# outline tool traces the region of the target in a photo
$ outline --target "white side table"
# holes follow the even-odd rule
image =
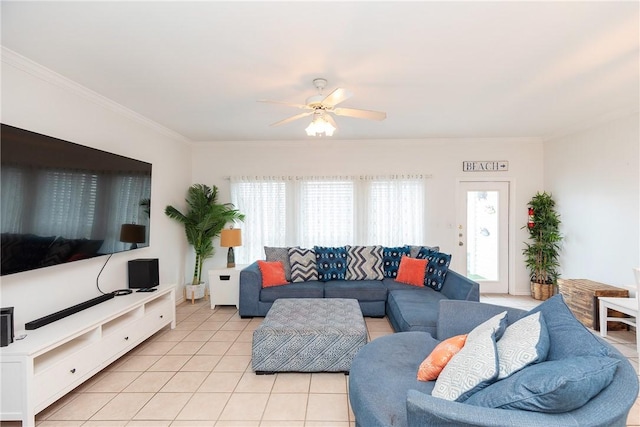
[[[239,281],[240,271],[247,266],[245,265],[237,265],[233,268],[226,268],[212,269],[208,271],[210,287],[210,294],[211,308],[214,309],[216,305],[233,305],[238,309],[239,301]]]

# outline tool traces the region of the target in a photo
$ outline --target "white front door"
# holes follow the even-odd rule
[[[479,283],[481,293],[508,293],[509,285],[509,240],[508,236],[509,224],[509,182],[499,181],[459,181],[459,188],[458,201],[457,246],[458,250],[457,257],[460,261],[456,265],[464,271],[467,277]]]

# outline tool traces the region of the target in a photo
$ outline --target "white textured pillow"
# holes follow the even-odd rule
[[[439,375],[432,392],[432,396],[452,401],[464,401],[474,393],[486,387],[495,381],[498,375],[498,359],[494,331],[489,328],[478,332],[472,338],[470,333],[463,348],[455,354]]]
[[[546,359],[550,344],[546,324],[541,312],[536,312],[517,321],[508,327],[501,338],[497,343],[497,349],[499,361],[499,372],[498,379],[504,379],[523,368],[531,364],[541,362]]]
[[[473,340],[474,336],[488,330],[493,332],[496,340],[498,340],[503,334],[507,326],[507,311],[503,311],[477,326],[469,333],[467,340]]]
[[[463,401],[477,391],[491,384],[498,378],[498,358],[496,344],[496,337],[502,336],[506,328],[507,322],[507,311],[503,311],[475,327],[468,335],[464,347],[456,354],[452,358],[442,371],[439,376],[432,392],[433,396],[449,400]]]

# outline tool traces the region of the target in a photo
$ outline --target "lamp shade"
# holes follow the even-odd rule
[[[222,229],[221,234],[220,247],[234,247],[241,246],[242,244],[241,229],[237,229]]]
[[[122,224],[120,232],[120,241],[127,243],[141,243],[145,242],[145,226],[136,224]]]

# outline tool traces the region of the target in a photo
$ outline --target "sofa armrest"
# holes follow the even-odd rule
[[[519,309],[472,301],[448,300],[440,300],[439,305],[436,335],[438,340],[443,340],[456,335],[465,334],[469,332],[478,325],[492,317],[506,310],[507,312],[507,322],[510,324],[521,318],[526,312]]]
[[[257,261],[241,270],[239,281],[239,315],[242,317],[246,317],[259,316],[258,304],[260,299],[260,292],[262,288],[262,276]]]
[[[563,414],[550,414],[526,411],[498,409],[470,405],[438,398],[420,392],[416,390],[408,390],[407,407],[408,427],[415,427],[432,426],[436,427],[453,426],[459,427],[465,426],[503,427],[508,426],[520,427],[525,426],[580,426],[579,421],[569,413]]]
[[[444,281],[441,293],[450,299],[460,300],[479,301],[479,284],[452,270],[448,270],[447,274]]]

